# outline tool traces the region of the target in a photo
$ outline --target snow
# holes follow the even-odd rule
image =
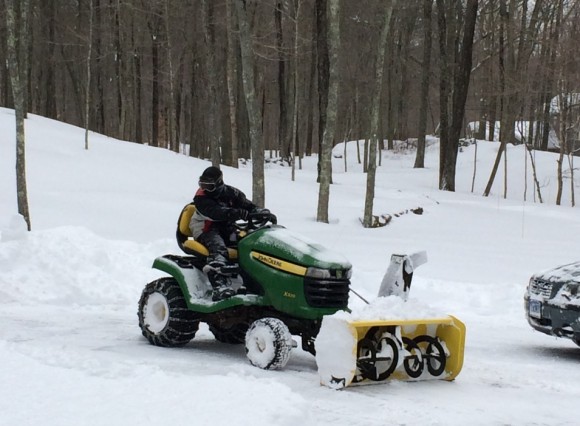
[[[322,262],[330,264],[341,264],[347,266],[349,263],[343,255],[332,250],[328,249],[305,236],[298,234],[294,231],[282,228],[276,228],[274,232],[269,232],[260,236],[260,243],[275,247],[283,252],[291,259],[302,259],[304,255],[313,256]]]
[[[352,318],[344,312],[340,312],[333,315],[325,317],[319,333],[316,340],[316,361],[321,383],[333,389],[339,389],[345,386],[335,379],[338,378],[348,378],[353,376],[356,365],[356,352],[352,350],[357,347],[356,331],[349,327],[347,322]]]
[[[445,317],[447,312],[438,310],[427,304],[421,301],[416,299],[411,296],[411,299],[405,302],[401,297],[393,296],[379,297],[371,301],[368,305],[364,305],[354,308],[350,316],[353,321],[379,319],[377,320],[404,319],[437,318]]]
[[[564,281],[580,283],[580,262],[574,262],[570,264],[563,265],[543,271],[536,273],[535,276],[540,279],[556,282],[560,282]]]
[[[521,146],[508,146],[508,191],[504,200],[502,165],[490,197],[482,197],[499,143],[478,143],[475,189],[471,194],[475,146],[464,147],[458,156],[456,193],[438,192],[438,145],[427,147],[426,169],[413,169],[414,152],[384,152],[377,176],[374,214],[390,214],[421,206],[425,213],[400,215],[383,228],[363,229],[359,222],[364,206],[366,177],[356,159],[355,143],[347,144],[348,173],[343,158],[334,158],[328,225],[315,221],[318,192],[315,157],[305,158],[292,183],[290,169],[270,162],[266,170],[266,206],[277,215],[279,223],[345,256],[353,265],[352,287],[373,305],[392,253],[407,254],[425,250],[429,261],[415,270],[407,309],[454,315],[467,325],[464,368],[455,381],[396,382],[335,391],[320,385],[315,358],[297,347],[282,371],[265,371],[252,366],[246,359],[244,346],[218,343],[203,324],[192,342],[179,350],[151,346],[140,334],[136,313],[138,299],[145,284],[164,275],[150,267],[156,256],[180,252],[174,239],[177,216],[194,195],[198,176],[209,163],[167,151],[90,134],[89,150],[84,150],[84,130],[32,115],[27,121],[27,173],[32,232],[25,232],[17,216],[15,182],[14,116],[11,110],[0,109],[0,334],[0,425],[121,425],[353,425],[576,425],[575,407],[580,395],[580,350],[571,341],[543,335],[531,329],[523,314],[523,294],[532,273],[579,260],[580,214],[570,206],[569,171],[565,183],[562,206],[556,206],[556,158],[553,153],[534,153],[544,204],[535,202],[529,159]],[[251,166],[224,169],[224,179],[251,196]],[[355,311],[365,309],[362,301],[351,294],[350,305]],[[396,309],[387,300],[382,310]],[[527,160],[527,191],[523,179]],[[342,155],[345,146],[335,148]]]

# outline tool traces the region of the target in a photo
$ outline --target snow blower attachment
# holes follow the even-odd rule
[[[316,341],[316,357],[321,383],[336,390],[352,385],[372,384],[392,379],[410,381],[440,379],[452,381],[462,369],[465,338],[465,325],[454,316],[447,316],[428,318],[411,318],[412,312],[406,312],[403,318],[392,317],[392,319],[358,318],[346,312],[341,312],[334,315],[325,317]],[[400,307],[408,298],[414,268],[427,262],[426,252],[419,252],[411,255],[392,255],[390,264],[381,284],[379,298],[397,296]],[[389,313],[386,308],[379,313],[382,318]]]
[[[316,344],[317,353],[316,357],[321,383],[331,388],[338,389],[351,385],[372,384],[392,379],[409,381],[437,379],[453,380],[462,369],[465,334],[465,325],[454,316],[424,319],[362,320],[351,320],[337,315],[324,319]]]

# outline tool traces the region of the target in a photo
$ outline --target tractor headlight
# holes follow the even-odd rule
[[[306,276],[311,278],[318,279],[350,279],[352,272],[352,268],[346,269],[331,269],[331,270],[313,267],[309,267],[306,272]]]
[[[306,276],[311,278],[320,279],[330,279],[331,277],[330,271],[326,269],[324,269],[313,267],[308,267],[306,272]]]

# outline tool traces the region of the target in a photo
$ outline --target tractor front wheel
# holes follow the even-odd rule
[[[263,318],[254,321],[248,330],[245,337],[246,353],[251,364],[260,368],[270,370],[282,369],[288,362],[291,350],[294,344],[292,337],[287,327],[281,320],[274,318]]]

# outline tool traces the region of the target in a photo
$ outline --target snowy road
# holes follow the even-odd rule
[[[50,306],[27,306],[5,305],[0,315],[0,353],[3,365],[0,377],[2,383],[18,383],[19,387],[3,388],[0,408],[3,414],[0,425],[56,425],[82,420],[79,424],[104,425],[119,424],[189,424],[192,418],[220,425],[237,424],[316,425],[327,424],[373,425],[398,424],[459,424],[470,418],[469,424],[523,424],[519,412],[536,424],[553,424],[554,413],[571,411],[580,396],[578,388],[580,352],[568,342],[543,338],[527,329],[521,322],[509,324],[509,317],[488,318],[477,316],[467,318],[468,335],[464,369],[455,382],[440,381],[411,383],[393,382],[387,385],[352,388],[339,392],[319,386],[314,356],[297,349],[284,371],[263,371],[251,366],[246,360],[243,346],[233,346],[217,342],[205,326],[201,327],[195,339],[183,349],[167,349],[151,346],[140,335],[136,314],[129,309]],[[571,415],[568,423],[560,416],[557,424],[576,424]],[[14,411],[10,407],[30,407],[28,412]]]

